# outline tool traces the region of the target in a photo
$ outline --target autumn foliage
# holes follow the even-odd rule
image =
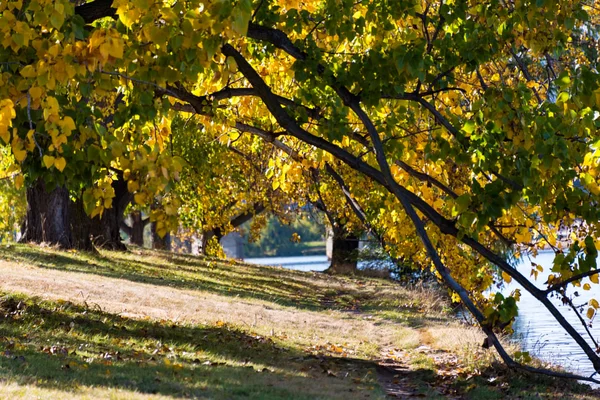
[[[121,175],[137,208],[152,207],[151,218],[163,235],[182,221],[218,220],[217,204],[207,205],[201,217],[181,202],[229,196],[238,207],[265,201],[275,193],[302,202],[324,200],[340,219],[376,234],[394,259],[412,259],[415,265],[434,270],[473,314],[507,363],[518,367],[495,338],[495,326],[508,326],[517,313],[518,290],[506,298],[488,297],[492,285],[515,280],[547,307],[600,371],[599,344],[592,334],[586,341],[560,314],[547,297],[555,293],[569,301],[566,288],[574,285],[586,290],[598,289],[597,250],[600,246],[599,168],[600,82],[598,71],[598,10],[582,1],[375,1],[321,0],[97,1],[88,2],[21,0],[0,3],[0,142],[5,148],[1,161],[15,188],[32,187],[42,179],[48,189],[63,188],[80,201],[90,218],[100,218],[113,206],[114,183]],[[516,258],[550,249],[557,254],[545,289],[539,289],[507,261],[508,254]],[[219,168],[241,186],[216,185],[216,196],[206,191],[206,174],[196,144],[213,157],[209,171]],[[590,324],[600,309],[593,298],[582,313],[583,325]],[[209,148],[217,142],[237,153]],[[246,177],[233,172],[247,169]]]

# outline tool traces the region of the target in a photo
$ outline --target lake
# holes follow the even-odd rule
[[[540,359],[561,365],[572,372],[587,376],[591,375],[594,371],[591,363],[573,340],[558,324],[547,310],[532,296],[522,289],[519,304],[519,314],[514,324],[515,332],[515,338],[521,342],[525,350],[529,351]],[[302,271],[322,271],[329,267],[327,256],[318,256],[280,257],[248,258],[246,262],[264,265],[272,265]],[[552,267],[553,253],[540,253],[537,257],[525,260],[518,265],[518,270],[526,276],[530,276],[532,261],[544,268],[535,282],[538,287],[543,287]],[[574,313],[557,298],[552,298],[553,302],[569,322],[586,338],[585,330]],[[574,288],[578,290],[570,289],[569,295],[576,291],[580,294],[574,301],[575,305],[586,304],[593,295],[600,301],[600,293]],[[508,294],[519,287],[514,280],[501,290],[504,294]],[[600,339],[600,318],[590,330],[596,339]],[[597,289],[596,285],[592,286]]]

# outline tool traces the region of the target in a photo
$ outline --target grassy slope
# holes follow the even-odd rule
[[[544,379],[528,379],[505,371],[494,363],[494,352],[481,349],[482,336],[474,329],[456,324],[447,313],[444,301],[435,291],[403,288],[383,280],[338,278],[233,262],[136,249],[128,253],[104,252],[92,255],[22,245],[0,246],[0,398],[174,398],[337,399],[384,398],[384,389],[408,396],[436,397],[454,395],[470,398],[539,398],[537,393],[549,398],[596,398],[582,387]]]

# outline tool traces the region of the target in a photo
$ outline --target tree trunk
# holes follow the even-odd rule
[[[144,229],[146,225],[145,221],[143,219],[141,211],[135,211],[130,214],[131,220],[131,229],[130,242],[138,246],[143,247],[144,245]]]
[[[70,221],[73,247],[78,249],[95,250],[92,240],[91,234],[93,222],[86,213],[84,207],[82,199],[77,199],[77,202],[70,202]]]
[[[171,249],[170,242],[170,234],[168,233],[163,237],[161,238],[156,231],[156,223],[152,222],[151,224],[152,242],[152,247],[153,249],[169,251]]]
[[[347,275],[357,273],[357,254],[359,242],[359,238],[352,233],[348,233],[343,227],[334,227],[332,230],[332,239],[333,239],[331,255],[331,265],[325,272],[332,274]]]
[[[215,233],[212,229],[208,231],[203,231],[200,236],[196,239],[197,243],[197,254],[205,256],[208,255],[207,252],[207,247],[209,242],[214,235],[215,237]]]
[[[101,248],[113,250],[125,251],[126,247],[122,242],[120,234],[120,228],[124,218],[124,211],[131,200],[131,195],[128,191],[126,182],[123,178],[122,173],[119,173],[116,180],[113,181],[112,186],[115,192],[111,208],[105,210],[101,218],[93,218],[91,225],[91,231],[94,245]]]
[[[120,233],[120,225],[114,207],[105,210],[101,218],[95,218],[91,220],[92,224],[92,236],[94,245],[100,248],[111,250],[117,250],[122,251],[126,250],[126,246],[122,243]]]
[[[46,190],[46,186],[43,180],[39,179],[33,186],[27,189],[27,211],[22,230],[21,242],[47,243],[65,249],[77,249],[90,251],[94,249],[90,239],[89,223],[80,201],[74,203],[70,200],[68,190],[63,187],[58,187],[49,192]]]

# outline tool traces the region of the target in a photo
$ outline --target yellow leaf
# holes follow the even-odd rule
[[[25,78],[32,78],[38,76],[34,67],[30,65],[27,65],[21,69],[20,74]]]
[[[136,204],[142,205],[145,203],[146,197],[145,193],[138,193],[134,195],[134,200]]]
[[[106,36],[104,31],[97,28],[89,39],[89,46],[90,50],[92,50],[99,47],[100,45],[104,43]]]
[[[350,138],[346,135],[345,135],[342,140],[342,146],[345,147],[349,147],[350,145]]]
[[[156,231],[160,238],[166,237],[165,236],[168,232],[169,231],[165,228],[161,228],[163,229],[157,229]]]
[[[596,309],[600,308],[600,305],[596,299],[592,299],[589,301],[589,305],[594,308]]]
[[[119,59],[123,58],[123,41],[119,39],[117,39],[111,38],[109,41],[108,54],[115,58]]]
[[[55,58],[57,57],[61,49],[59,44],[55,44],[48,49],[47,54]]]
[[[44,109],[44,113],[50,115],[58,114],[59,110],[59,105],[58,100],[54,97],[50,96],[46,98],[46,104]],[[44,118],[47,119],[47,115],[44,115]]]
[[[588,319],[592,319],[595,313],[595,309],[590,307],[590,309],[589,307],[586,314]]]
[[[10,132],[4,127],[0,125],[0,138],[6,143],[8,143],[10,140]]]
[[[119,18],[122,23],[128,28],[132,28],[131,27],[139,17],[139,13],[137,9],[134,8],[126,12],[119,13]]]
[[[17,149],[13,148],[13,154],[15,158],[18,162],[23,162],[27,155],[27,151],[23,149]]]
[[[133,180],[129,180],[127,184],[128,190],[128,191],[132,193],[138,190],[139,189],[139,185],[137,181]]]
[[[66,161],[64,157],[59,157],[54,160],[54,166],[61,172],[63,171],[66,166]]]
[[[177,213],[177,209],[173,206],[172,205],[168,205],[166,206],[165,207],[165,213],[168,215],[175,215]]]
[[[599,282],[599,276],[600,274],[596,273],[597,274],[592,275],[589,277],[590,281],[596,284],[600,283]]]
[[[90,215],[90,218],[93,218],[99,215],[101,218],[103,213],[104,208],[101,206],[98,207],[94,208]]]
[[[512,281],[512,277],[510,275],[503,271],[502,274],[502,278],[508,283],[510,283]]]
[[[71,117],[67,116],[63,119],[62,124],[62,129],[64,133],[68,136],[70,135],[71,131],[75,130],[76,128],[74,120]]]
[[[583,286],[583,289],[586,290],[586,291],[591,289],[591,285],[587,283],[586,282]]]
[[[105,61],[106,60],[107,60],[110,54],[110,49],[111,47],[109,43],[103,43],[99,48],[100,53]]]
[[[55,159],[53,156],[44,155],[43,158],[43,162],[46,168],[50,168],[54,165]]]
[[[34,87],[30,88],[29,92],[33,100],[37,100],[38,99],[42,96],[43,92],[43,89],[40,87]]]
[[[18,190],[19,189],[23,186],[24,182],[24,178],[23,175],[18,175],[15,179],[15,186]]]

